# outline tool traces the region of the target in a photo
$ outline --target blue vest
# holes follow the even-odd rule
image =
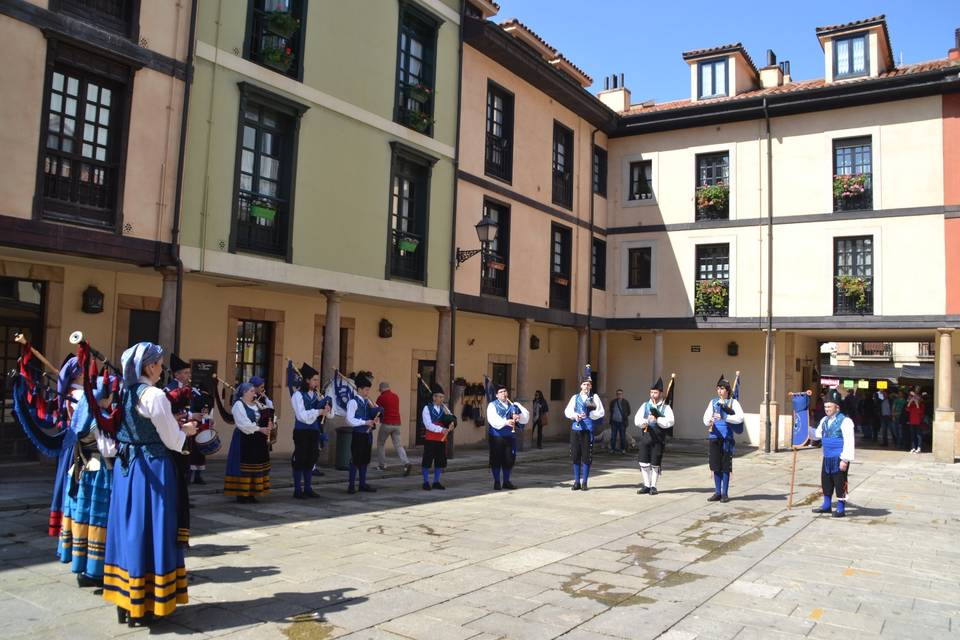
[[[143,455],[148,459],[165,457],[170,455],[167,448],[162,441],[151,419],[142,416],[137,409],[140,396],[147,386],[144,382],[127,388],[124,399],[124,405],[121,424],[118,429],[116,438],[120,446],[119,457],[123,475],[128,474],[129,462],[139,455]]]
[[[721,439],[734,443],[734,433],[743,433],[743,424],[728,424],[727,419],[727,415],[721,408],[722,404],[732,409],[732,400],[723,401],[718,397],[712,400],[713,413],[719,414],[719,419],[714,422],[714,427],[710,432],[709,439]]]
[[[241,404],[244,409],[249,420],[255,424],[259,425],[259,421],[260,415],[258,410],[254,407],[250,407],[245,403],[241,400]]]
[[[824,468],[827,473],[837,473],[839,469],[840,455],[842,451],[844,442],[841,426],[846,416],[839,411],[832,419],[828,417],[823,417],[822,442],[822,449],[824,464]]]
[[[499,417],[506,420],[514,415],[519,415],[519,411],[514,411],[514,404],[503,404],[498,400],[494,400],[492,403]],[[488,429],[488,433],[490,437],[505,437],[510,438],[515,437],[516,433],[507,425],[498,429],[489,424]],[[517,430],[521,426],[517,424]]]
[[[316,392],[298,391],[303,400],[304,409],[307,411],[321,409],[323,405],[323,399]],[[315,431],[321,430],[319,418],[310,423],[305,423],[295,418],[294,429],[303,429]]]
[[[358,395],[355,399],[357,408],[355,414],[356,419],[367,420],[372,419],[373,411],[369,406],[368,401]],[[367,434],[369,426],[365,425],[362,425],[353,427],[354,433],[358,433]]]
[[[574,421],[572,425],[572,431],[586,431],[593,432],[594,422],[590,416],[590,412],[586,407],[586,401],[579,392],[575,397],[575,412],[578,413],[586,414],[586,417],[580,421]],[[594,396],[592,393],[586,400],[592,400]]]

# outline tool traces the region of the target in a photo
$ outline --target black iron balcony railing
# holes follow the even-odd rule
[[[512,176],[512,147],[510,139],[494,135],[488,132],[486,135],[485,156],[485,174],[509,181]]]
[[[552,196],[553,202],[569,208],[572,207],[572,192],[573,188],[571,172],[565,171],[555,170],[553,171],[552,190]]]
[[[850,344],[850,356],[853,358],[883,360],[890,360],[893,356],[893,345],[889,342],[855,342]]]
[[[935,343],[931,342],[918,342],[917,356],[921,359],[929,359],[931,360],[935,358]]]
[[[862,286],[858,281],[846,286],[842,285],[838,278],[834,278],[834,315],[873,315],[873,307],[872,276],[859,276],[845,279],[849,282],[862,280]]]
[[[408,232],[393,230],[391,235],[390,254],[390,272],[392,276],[418,281],[424,281],[424,259],[426,248],[421,235]]]
[[[277,72],[297,79],[299,71],[297,56],[300,50],[299,42],[302,25],[298,24],[296,16],[282,12],[269,12],[254,8],[251,27],[250,59]]]
[[[707,317],[727,317],[729,313],[729,281],[721,279],[705,279],[696,281],[695,299],[694,304],[696,316]]]
[[[481,253],[482,262],[481,269],[481,293],[501,297],[507,297],[508,269],[507,258],[497,253],[485,251]]]
[[[549,304],[551,309],[565,310],[570,311],[570,276],[561,274],[552,273],[549,292]]]
[[[287,201],[241,190],[238,196],[235,242],[237,250],[277,256],[286,255],[287,243],[286,227],[289,216],[289,209]]]

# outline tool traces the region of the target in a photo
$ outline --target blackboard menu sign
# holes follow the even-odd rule
[[[203,360],[193,359],[190,361],[191,369],[191,385],[209,393],[216,393],[217,390],[214,376],[217,372],[217,360]]]

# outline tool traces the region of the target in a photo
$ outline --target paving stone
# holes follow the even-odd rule
[[[556,638],[566,631],[564,628],[514,617],[497,612],[493,612],[486,616],[468,623],[467,627],[495,635],[501,635],[506,637],[527,640],[546,640]]]

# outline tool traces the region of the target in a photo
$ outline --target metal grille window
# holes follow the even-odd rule
[[[417,131],[431,136],[433,128],[435,67],[436,61],[436,44],[438,25],[433,19],[406,3],[402,3],[400,13],[397,71],[397,91],[395,121]]]
[[[481,293],[506,298],[508,293],[509,267],[510,209],[506,206],[487,201],[484,205],[484,217],[496,222],[497,228],[496,238],[491,242],[484,245],[481,252],[482,263],[481,268]]]
[[[637,247],[628,249],[628,276],[627,289],[652,289],[652,247]]]
[[[140,0],[51,0],[49,7],[51,11],[58,11],[130,38],[135,38],[138,32],[138,25]]]
[[[570,310],[571,253],[572,245],[571,241],[572,233],[570,228],[561,225],[553,224],[551,231],[551,239],[550,296],[549,300],[550,308],[565,310]]]
[[[863,210],[872,208],[872,140],[870,136],[834,140],[833,145],[834,167],[833,187],[835,211]]]
[[[509,363],[492,363],[491,381],[495,388],[502,386],[507,387],[509,394],[509,389],[511,388],[512,376],[512,365]]]
[[[593,238],[592,245],[592,287],[599,290],[606,290],[606,285],[607,243],[599,238]]]
[[[873,314],[873,259],[872,236],[853,237],[835,238],[834,246],[834,315]]]
[[[52,43],[50,55],[57,59],[50,69],[45,99],[44,132],[41,158],[43,215],[59,219],[102,226],[112,226],[116,223],[123,156],[125,80],[129,77],[129,69],[60,43]],[[108,72],[109,77],[93,71],[98,68]]]
[[[727,316],[729,311],[729,273],[730,265],[728,244],[696,245],[695,314],[705,316]]]
[[[607,197],[607,151],[600,147],[594,145],[593,156],[593,193],[603,197]]]
[[[288,197],[288,168],[290,124],[288,118],[268,107],[249,101],[241,114],[242,123],[239,144],[239,184],[236,229],[236,248],[240,250],[276,255],[285,255],[287,248],[287,225],[290,209]]]
[[[652,178],[652,160],[645,161],[631,162],[629,166],[629,183],[628,200],[648,200],[653,199]]]
[[[270,388],[270,365],[272,357],[272,344],[273,328],[271,322],[251,320],[236,320],[235,376],[235,385],[248,380],[256,374],[268,382],[266,387]]]
[[[700,99],[727,96],[727,59],[720,59],[718,60],[705,61],[699,63],[698,84],[698,96]]]
[[[430,165],[417,154],[395,144],[392,166],[390,201],[390,227],[388,277],[395,277],[424,282],[426,277],[427,227]]]
[[[729,219],[729,154],[725,152],[718,153],[700,154],[696,156],[696,220]]]
[[[248,6],[248,27],[244,57],[281,74],[299,80],[303,74],[303,49],[306,20],[306,8],[307,4],[305,0],[250,0]]]
[[[554,127],[552,173],[552,199],[554,203],[572,209],[573,193],[573,132],[556,121]]]
[[[869,52],[866,33],[853,36],[833,39],[834,63],[834,77],[838,79],[866,75],[869,69]]]
[[[485,174],[510,182],[512,178],[512,172],[514,96],[494,83],[489,83],[487,97],[486,116]]]

